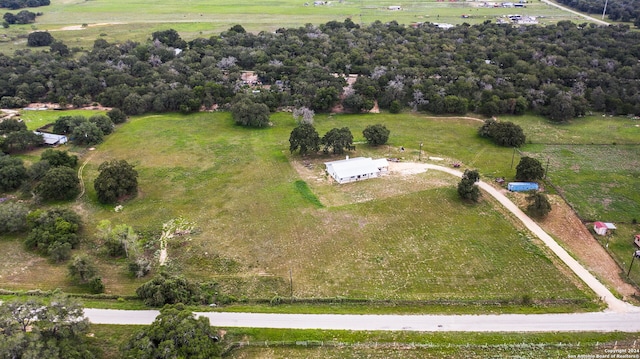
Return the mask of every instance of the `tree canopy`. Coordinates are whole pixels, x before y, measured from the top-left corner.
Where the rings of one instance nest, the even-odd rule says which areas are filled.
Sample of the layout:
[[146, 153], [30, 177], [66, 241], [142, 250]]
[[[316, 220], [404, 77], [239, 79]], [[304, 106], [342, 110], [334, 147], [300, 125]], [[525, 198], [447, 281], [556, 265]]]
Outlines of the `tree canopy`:
[[476, 184], [480, 179], [479, 174], [477, 170], [472, 170], [466, 169], [464, 172], [460, 182], [459, 183], [457, 189], [459, 196], [464, 200], [474, 202], [478, 202], [481, 195], [480, 190]]
[[292, 130], [289, 140], [290, 144], [290, 152], [292, 153], [299, 149], [299, 154], [304, 155], [310, 152], [315, 152], [319, 151], [320, 147], [320, 139], [319, 135], [315, 129], [313, 125], [306, 123], [302, 123]]
[[353, 146], [353, 135], [348, 127], [343, 127], [341, 128], [334, 128], [329, 131], [322, 137], [321, 142], [323, 146], [323, 152], [328, 154], [330, 149], [333, 154], [342, 154], [348, 150], [354, 150], [356, 146]]
[[363, 131], [363, 135], [369, 144], [373, 146], [377, 146], [386, 144], [389, 138], [390, 132], [384, 125], [380, 124], [376, 124], [374, 125], [370, 125], [366, 127]]
[[96, 350], [92, 347], [87, 339], [89, 327], [89, 322], [84, 316], [83, 309], [78, 302], [62, 295], [56, 295], [47, 303], [42, 299], [35, 297], [27, 299], [14, 299], [0, 303], [0, 354], [1, 358], [40, 358], [63, 359], [70, 358], [85, 359], [96, 358]]
[[510, 147], [519, 147], [526, 143], [526, 137], [522, 128], [518, 125], [511, 122], [499, 122], [492, 118], [484, 121], [484, 124], [478, 129], [479, 136], [491, 138], [493, 142], [501, 146]]
[[219, 358], [221, 354], [217, 332], [211, 327], [208, 317], [197, 317], [182, 304], [176, 305], [167, 305], [162, 308], [158, 316], [151, 325], [137, 332], [125, 346], [123, 356], [125, 358], [145, 359], [168, 358], [191, 358], [198, 359]]
[[[530, 111], [557, 121], [564, 121], [594, 111], [623, 115], [640, 113], [640, 83], [628, 79], [639, 78], [640, 66], [636, 60], [640, 34], [625, 25], [602, 27], [563, 21], [551, 25], [523, 27], [487, 22], [475, 25], [461, 25], [445, 30], [428, 23], [411, 26], [376, 21], [366, 26], [351, 26], [351, 20], [253, 34], [237, 26], [216, 36], [194, 39], [185, 44], [175, 30], [158, 31], [145, 43], [129, 41], [114, 44], [99, 38], [84, 56], [76, 58], [64, 57], [57, 51], [20, 51], [11, 56], [3, 55], [0, 67], [0, 104], [19, 107], [32, 102], [57, 102], [75, 104], [98, 102], [105, 106], [117, 108], [128, 114], [171, 111], [197, 111], [201, 106], [227, 108], [235, 104], [249, 108], [249, 101], [236, 101], [236, 96], [248, 98], [271, 109], [305, 107], [317, 112], [330, 111], [338, 104], [354, 112], [366, 109], [374, 101], [383, 109], [398, 112], [405, 108], [439, 114], [473, 112], [491, 116], [503, 114], [515, 115]], [[238, 123], [263, 127], [267, 122], [261, 108], [254, 124], [252, 115], [237, 118]], [[242, 71], [253, 71], [259, 80], [252, 84], [242, 80]], [[345, 82], [345, 74], [358, 76], [351, 89]], [[47, 32], [33, 32], [30, 37], [49, 37]], [[178, 56], [173, 49], [177, 46], [183, 50]], [[436, 48], [442, 51], [424, 51]]]
[[520, 161], [516, 167], [516, 174], [515, 178], [519, 181], [534, 181], [542, 179], [544, 175], [545, 171], [540, 161], [539, 160], [526, 156], [522, 157]]
[[527, 211], [531, 216], [539, 218], [545, 218], [549, 214], [552, 209], [551, 203], [550, 203], [546, 194], [536, 191], [535, 191], [527, 196], [528, 205], [527, 206]]
[[76, 247], [80, 241], [78, 235], [81, 223], [79, 215], [69, 209], [55, 208], [47, 210], [40, 209], [30, 212], [27, 216], [27, 224], [29, 233], [25, 241], [25, 247], [36, 250], [46, 255], [51, 255], [57, 261], [65, 260], [69, 258], [71, 249]]
[[139, 173], [125, 160], [104, 161], [99, 167], [99, 174], [94, 183], [94, 188], [101, 203], [115, 203], [136, 195], [138, 186], [137, 178]]
[[74, 169], [64, 166], [60, 166], [49, 169], [42, 178], [35, 188], [35, 193], [41, 198], [46, 201], [57, 200], [70, 200], [75, 198], [80, 192], [80, 182]]
[[230, 109], [235, 122], [240, 125], [251, 127], [264, 127], [268, 125], [270, 113], [268, 106], [262, 103], [256, 102], [248, 96], [240, 96], [240, 99], [233, 104]]
[[21, 186], [22, 184], [28, 177], [27, 169], [24, 165], [23, 160], [19, 158], [6, 155], [0, 154], [0, 192], [6, 192], [15, 190]]

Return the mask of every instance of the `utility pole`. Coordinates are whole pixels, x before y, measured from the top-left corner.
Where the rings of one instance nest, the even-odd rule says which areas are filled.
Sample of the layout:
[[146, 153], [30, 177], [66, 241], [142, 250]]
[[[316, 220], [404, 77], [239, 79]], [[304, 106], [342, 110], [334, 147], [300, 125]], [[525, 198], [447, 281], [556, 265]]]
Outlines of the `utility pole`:
[[607, 6], [608, 2], [608, 0], [605, 0], [605, 3], [602, 16], [602, 20], [604, 20]]
[[293, 302], [293, 288], [292, 275], [292, 271], [290, 267], [289, 271], [290, 279], [290, 294], [291, 302]]
[[511, 167], [509, 168], [513, 169], [513, 166], [515, 154], [516, 149], [517, 148], [513, 147], [513, 152], [512, 154]]
[[421, 161], [422, 152], [423, 142], [420, 142], [420, 146], [419, 144], [420, 148], [419, 157], [419, 161]]
[[546, 179], [548, 175], [549, 159], [548, 157], [547, 161], [547, 165], [546, 166], [544, 178]]
[[633, 264], [635, 258], [640, 258], [640, 250], [636, 250], [633, 255], [632, 258], [632, 260], [629, 269], [627, 273], [627, 277], [629, 277]]

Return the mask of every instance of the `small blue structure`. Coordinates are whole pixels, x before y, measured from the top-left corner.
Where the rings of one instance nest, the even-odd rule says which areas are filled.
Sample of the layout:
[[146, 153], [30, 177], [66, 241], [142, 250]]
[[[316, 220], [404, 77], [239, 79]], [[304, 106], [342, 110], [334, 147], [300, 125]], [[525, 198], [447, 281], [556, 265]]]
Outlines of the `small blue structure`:
[[537, 190], [539, 189], [539, 185], [537, 183], [533, 182], [509, 182], [507, 188], [509, 191], [520, 192], [524, 192], [528, 191]]

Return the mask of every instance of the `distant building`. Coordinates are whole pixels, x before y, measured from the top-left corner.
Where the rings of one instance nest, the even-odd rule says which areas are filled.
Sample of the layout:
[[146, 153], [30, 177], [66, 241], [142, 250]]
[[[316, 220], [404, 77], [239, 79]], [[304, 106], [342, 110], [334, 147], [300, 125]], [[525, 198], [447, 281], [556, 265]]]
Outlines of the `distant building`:
[[53, 146], [55, 146], [65, 144], [69, 141], [68, 140], [67, 136], [54, 134], [50, 133], [34, 131], [34, 133], [43, 137], [43, 142], [48, 145]]
[[401, 10], [401, 6], [390, 6], [389, 5], [388, 10], [396, 11]]
[[345, 160], [334, 161], [325, 163], [327, 173], [333, 177], [340, 184], [375, 178], [388, 171], [388, 163], [386, 159], [374, 159], [362, 157], [352, 158], [351, 160], [348, 156]]
[[607, 235], [608, 231], [617, 229], [615, 225], [613, 223], [603, 222], [597, 221], [599, 222], [594, 222], [594, 227], [593, 227], [596, 234], [603, 236]]

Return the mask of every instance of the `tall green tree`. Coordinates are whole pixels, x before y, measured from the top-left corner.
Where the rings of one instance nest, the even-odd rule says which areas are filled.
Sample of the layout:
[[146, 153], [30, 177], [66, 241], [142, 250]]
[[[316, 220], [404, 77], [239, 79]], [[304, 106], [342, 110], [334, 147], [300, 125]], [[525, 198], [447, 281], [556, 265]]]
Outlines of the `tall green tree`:
[[363, 131], [363, 135], [369, 144], [373, 146], [377, 146], [386, 144], [388, 140], [391, 131], [387, 129], [385, 125], [379, 124], [374, 125], [370, 125], [366, 127]]
[[264, 127], [268, 125], [270, 114], [268, 106], [262, 103], [253, 101], [249, 96], [244, 95], [232, 105], [230, 109], [235, 122], [240, 125], [250, 127]]
[[162, 308], [159, 315], [151, 325], [136, 333], [133, 338], [125, 345], [122, 358], [148, 359], [167, 358], [189, 358], [198, 359], [219, 358], [221, 354], [217, 332], [212, 328], [208, 318], [204, 317], [197, 317], [182, 304], [167, 305]]
[[74, 155], [69, 155], [69, 151], [62, 151], [51, 149], [46, 149], [41, 155], [41, 160], [49, 163], [51, 167], [55, 167], [64, 166], [72, 168], [76, 167], [78, 163], [78, 157]]
[[158, 307], [167, 304], [174, 304], [178, 303], [191, 304], [201, 304], [202, 300], [202, 292], [197, 284], [183, 277], [169, 274], [162, 272], [161, 273], [139, 287], [136, 291], [137, 296], [144, 301], [146, 305]]
[[91, 122], [86, 121], [81, 123], [74, 128], [71, 135], [72, 140], [75, 144], [83, 146], [89, 146], [98, 144], [102, 142], [104, 137], [104, 133], [96, 124]]
[[463, 174], [462, 178], [458, 185], [457, 190], [460, 197], [464, 200], [474, 202], [478, 202], [481, 195], [480, 190], [476, 184], [480, 178], [479, 174], [477, 170], [471, 170], [467, 169]]
[[74, 169], [64, 166], [54, 167], [47, 171], [35, 188], [35, 193], [41, 198], [46, 201], [59, 200], [69, 200], [75, 198], [80, 192], [80, 182]]
[[534, 181], [542, 179], [544, 175], [544, 168], [539, 160], [526, 156], [522, 157], [516, 168], [516, 174], [515, 178], [519, 181]]
[[323, 146], [323, 152], [328, 154], [330, 149], [333, 154], [343, 154], [347, 150], [354, 150], [356, 146], [353, 146], [353, 135], [348, 127], [339, 128], [334, 128], [329, 131], [322, 137], [321, 142]]
[[137, 180], [138, 174], [134, 167], [124, 160], [104, 161], [99, 167], [99, 174], [94, 183], [94, 188], [101, 203], [115, 203], [126, 199], [135, 196], [137, 192], [138, 184]]
[[28, 173], [21, 158], [0, 154], [0, 192], [6, 192], [15, 190], [21, 186], [24, 181], [28, 178]]
[[299, 149], [299, 154], [304, 155], [310, 152], [315, 152], [319, 151], [320, 147], [320, 139], [319, 135], [315, 129], [313, 125], [306, 123], [302, 123], [292, 130], [289, 140], [290, 144], [290, 152], [292, 153]]

